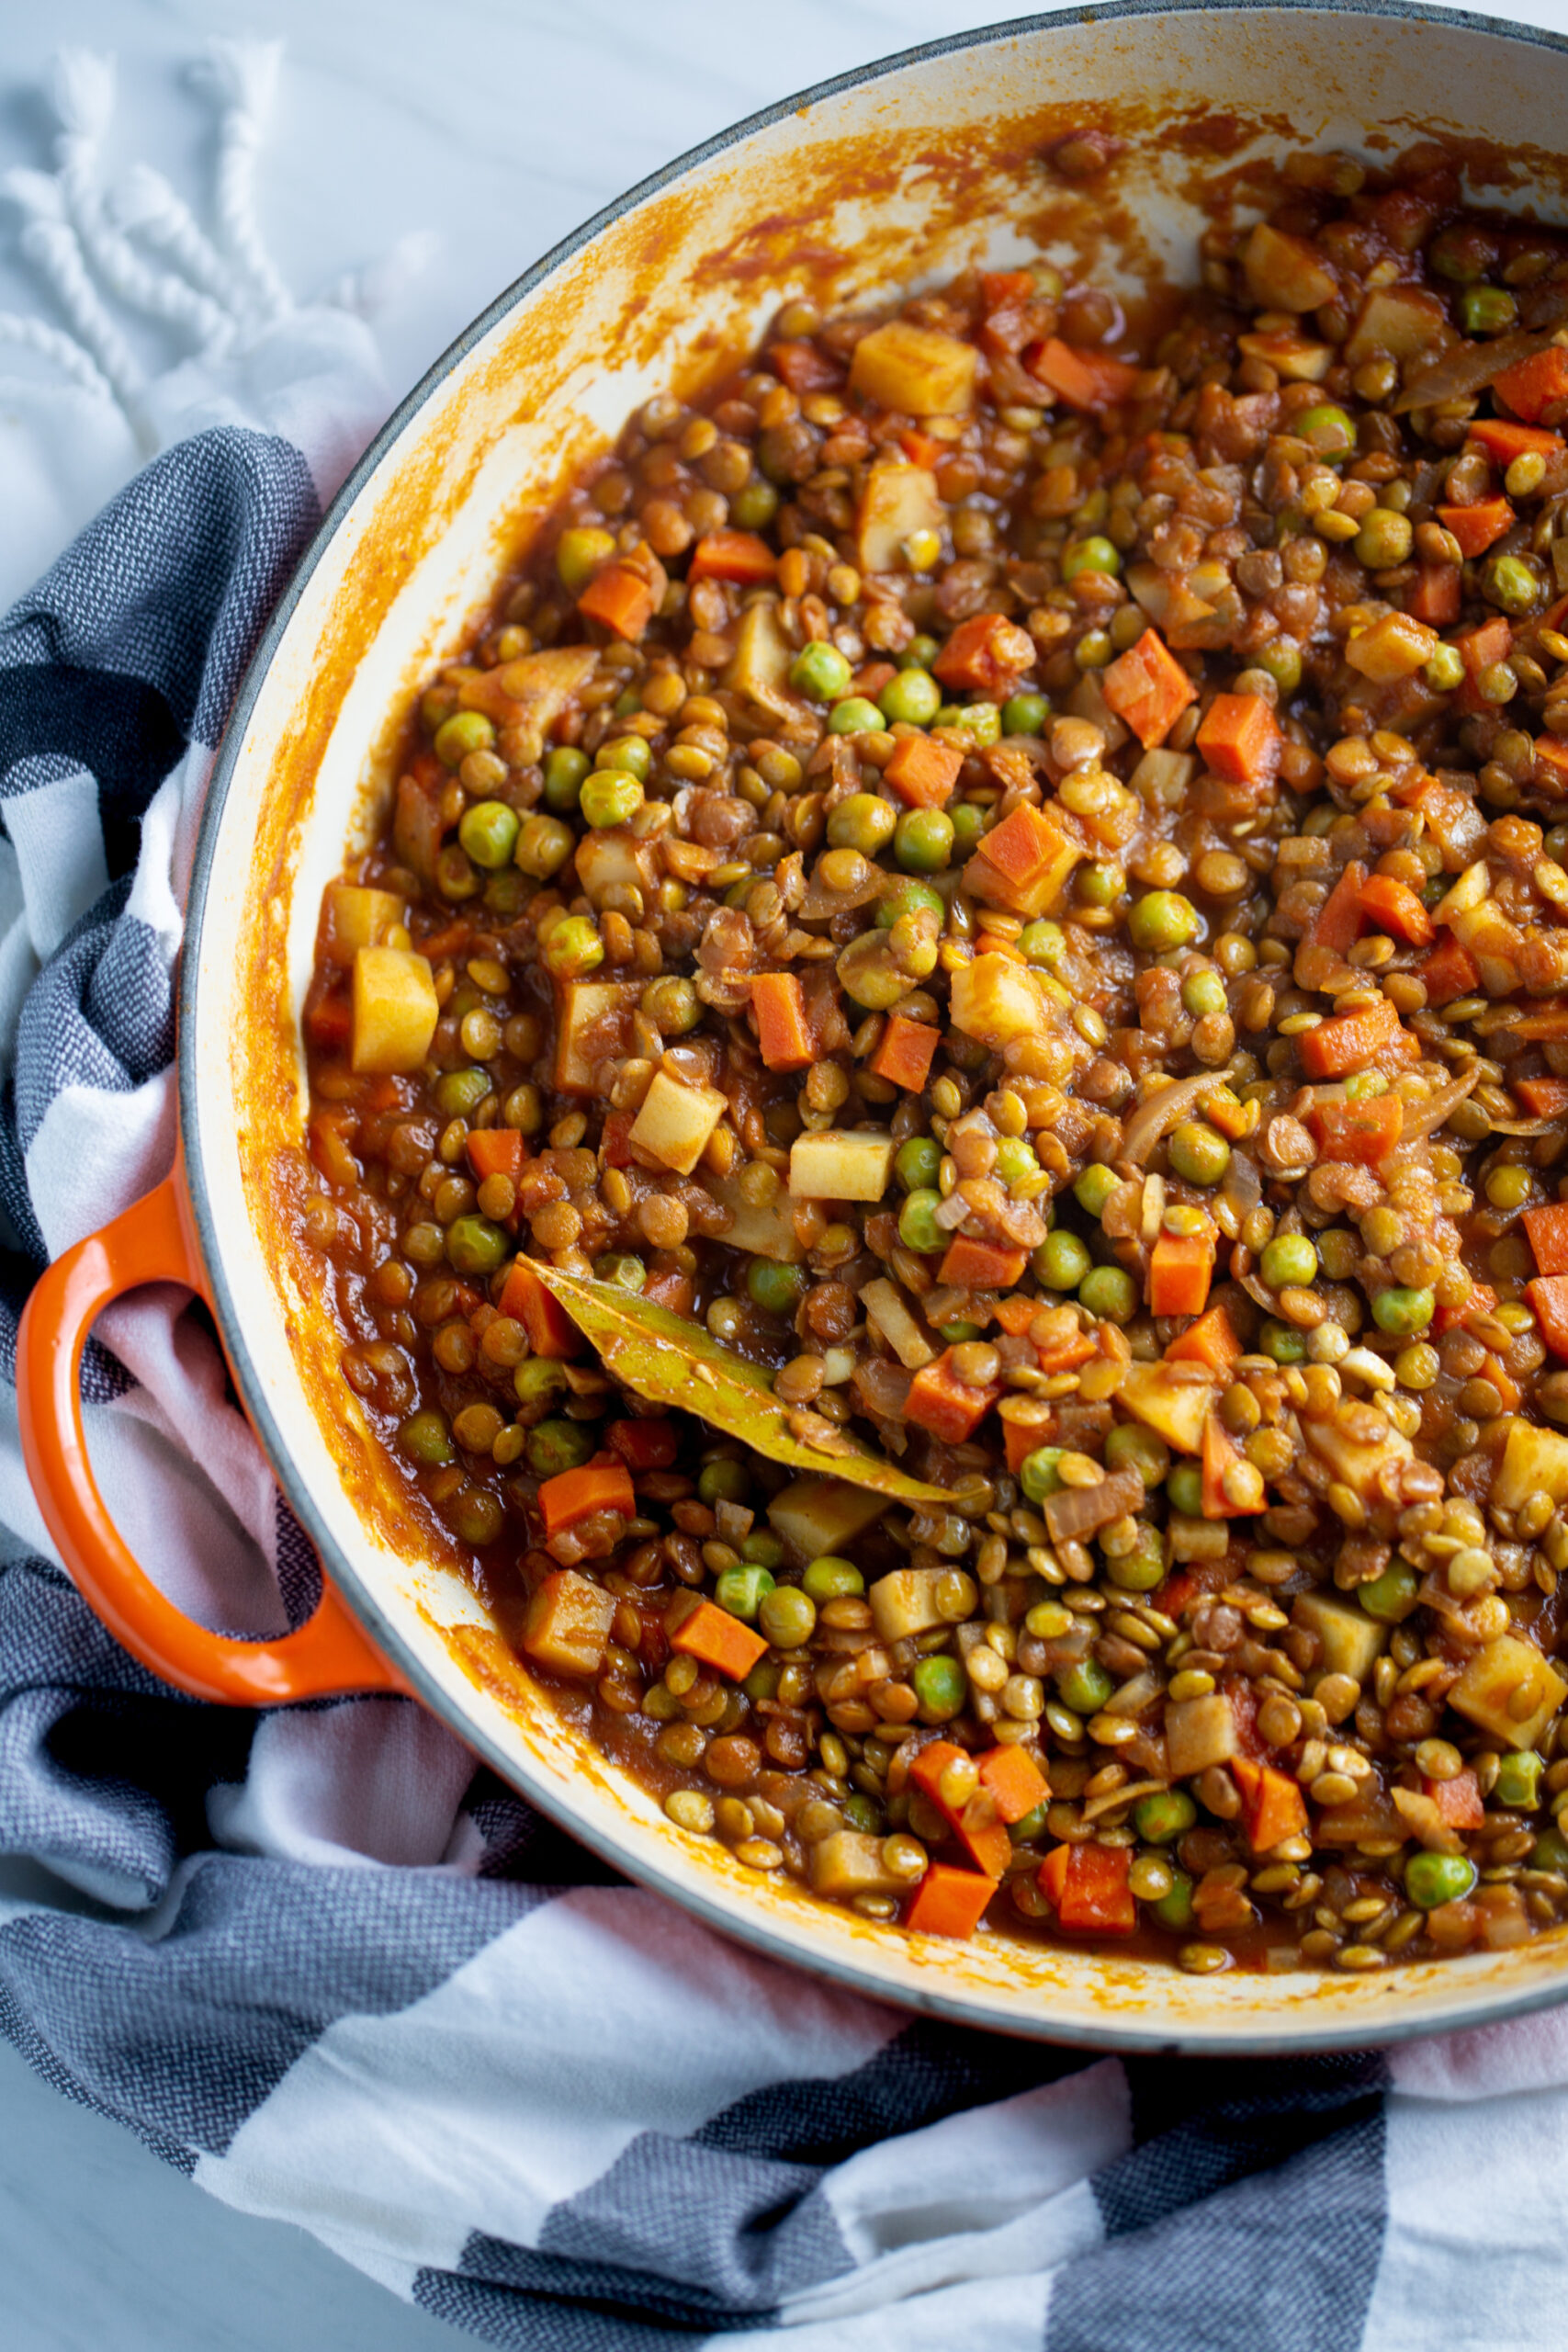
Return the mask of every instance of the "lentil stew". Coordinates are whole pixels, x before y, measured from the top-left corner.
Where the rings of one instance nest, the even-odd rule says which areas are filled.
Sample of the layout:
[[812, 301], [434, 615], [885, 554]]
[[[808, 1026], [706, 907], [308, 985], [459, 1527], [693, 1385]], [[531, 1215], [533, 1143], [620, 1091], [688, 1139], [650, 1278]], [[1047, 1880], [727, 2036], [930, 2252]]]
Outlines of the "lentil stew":
[[[1140, 349], [1112, 293], [1049, 265], [966, 277], [889, 311], [822, 319], [800, 302], [704, 405], [655, 398], [568, 493], [470, 651], [428, 683], [384, 837], [327, 893], [306, 1023], [317, 1190], [303, 1213], [344, 1336], [343, 1376], [559, 1702], [690, 1831], [872, 1917], [944, 1936], [1002, 1928], [1167, 1951], [1188, 1970], [1324, 1964], [1350, 1972], [1527, 1938], [1568, 1916], [1560, 1578], [1568, 1552], [1568, 1198], [1560, 1199], [1568, 1030], [1568, 244], [1546, 230], [1466, 215], [1451, 162], [1426, 146], [1378, 176], [1344, 156], [1297, 157], [1269, 219], [1203, 239], [1200, 290]], [[791, 1438], [837, 1477], [761, 1458], [716, 1395], [725, 1353], [767, 1371]], [[661, 1308], [660, 1374], [594, 1356], [582, 1326]], [[936, 1493], [912, 1506], [852, 1481], [846, 1432]]]

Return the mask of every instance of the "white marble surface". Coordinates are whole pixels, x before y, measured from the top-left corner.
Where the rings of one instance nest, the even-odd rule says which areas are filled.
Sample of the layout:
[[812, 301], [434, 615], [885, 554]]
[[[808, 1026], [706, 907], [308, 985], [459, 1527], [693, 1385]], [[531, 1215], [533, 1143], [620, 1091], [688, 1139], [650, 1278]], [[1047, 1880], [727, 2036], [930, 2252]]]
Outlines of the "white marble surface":
[[[404, 231], [433, 230], [441, 242], [433, 265], [380, 329], [391, 396], [406, 389], [479, 309], [542, 251], [615, 193], [750, 111], [820, 79], [913, 43], [997, 20], [1004, 0], [776, 0], [762, 7], [719, 0], [49, 0], [49, 6], [0, 6], [0, 166], [43, 163], [47, 124], [36, 93], [50, 53], [66, 40], [114, 51], [120, 60], [121, 110], [110, 159], [156, 161], [189, 197], [202, 187], [208, 120], [182, 88], [178, 70], [210, 32], [279, 34], [288, 48], [278, 116], [260, 178], [262, 222], [286, 278], [301, 295], [382, 252]], [[459, 2340], [442, 2324], [400, 2305], [295, 2231], [239, 2217], [204, 2198], [116, 2128], [64, 2101], [0, 2042], [0, 2345], [21, 2352], [422, 2352]], [[0, 226], [0, 308], [32, 309], [37, 299]], [[1470, 1], [1473, 8], [1568, 27], [1568, 0]]]

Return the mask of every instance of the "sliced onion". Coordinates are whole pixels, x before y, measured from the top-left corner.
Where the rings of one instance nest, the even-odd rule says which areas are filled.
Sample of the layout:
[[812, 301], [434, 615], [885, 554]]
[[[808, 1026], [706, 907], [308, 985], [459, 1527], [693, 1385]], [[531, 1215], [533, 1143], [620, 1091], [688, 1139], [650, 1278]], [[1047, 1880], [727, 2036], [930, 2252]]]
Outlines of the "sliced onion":
[[1420, 1103], [1405, 1102], [1404, 1122], [1397, 1156], [1402, 1156], [1410, 1144], [1424, 1138], [1440, 1127], [1459, 1104], [1466, 1099], [1479, 1080], [1480, 1066], [1476, 1061], [1470, 1070], [1438, 1089]]
[[1244, 1222], [1247, 1215], [1261, 1201], [1264, 1190], [1262, 1176], [1257, 1165], [1247, 1154], [1234, 1149], [1221, 1183], [1221, 1195], [1235, 1213], [1239, 1222]]
[[1490, 1119], [1489, 1129], [1490, 1134], [1520, 1138], [1530, 1138], [1559, 1131], [1562, 1124], [1561, 1114], [1557, 1114], [1527, 1121], [1507, 1121]]
[[1152, 1150], [1188, 1114], [1206, 1093], [1211, 1093], [1229, 1080], [1230, 1069], [1204, 1073], [1166, 1086], [1140, 1104], [1125, 1125], [1120, 1159], [1141, 1166]]
[[1556, 331], [1546, 322], [1568, 315], [1568, 283], [1557, 283], [1550, 290], [1553, 301], [1540, 306], [1545, 313], [1534, 332], [1518, 331], [1483, 344], [1464, 343], [1449, 351], [1430, 368], [1416, 375], [1392, 406], [1396, 414], [1453, 400], [1468, 398], [1484, 389], [1509, 368], [1551, 346]]

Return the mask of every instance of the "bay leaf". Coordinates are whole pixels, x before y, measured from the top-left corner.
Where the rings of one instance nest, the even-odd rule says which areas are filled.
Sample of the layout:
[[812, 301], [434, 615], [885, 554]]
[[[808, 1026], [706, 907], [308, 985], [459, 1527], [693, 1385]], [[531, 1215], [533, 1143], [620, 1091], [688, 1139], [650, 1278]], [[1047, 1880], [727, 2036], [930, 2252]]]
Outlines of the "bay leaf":
[[[835, 1477], [910, 1504], [947, 1504], [955, 1498], [946, 1490], [915, 1480], [820, 1416], [801, 1414], [775, 1397], [771, 1373], [725, 1348], [700, 1326], [663, 1306], [612, 1285], [530, 1260], [530, 1270], [595, 1347], [604, 1369], [644, 1400], [692, 1413], [766, 1457], [799, 1470]], [[803, 1421], [817, 1424], [807, 1435], [796, 1434]]]

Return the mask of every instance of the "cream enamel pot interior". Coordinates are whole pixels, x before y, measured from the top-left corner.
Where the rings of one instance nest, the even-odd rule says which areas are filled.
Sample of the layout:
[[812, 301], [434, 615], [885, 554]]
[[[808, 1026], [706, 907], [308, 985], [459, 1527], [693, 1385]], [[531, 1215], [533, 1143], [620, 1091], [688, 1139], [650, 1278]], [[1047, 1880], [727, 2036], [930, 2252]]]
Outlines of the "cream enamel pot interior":
[[[1246, 164], [1293, 145], [1383, 155], [1422, 135], [1450, 137], [1470, 153], [1474, 199], [1563, 217], [1559, 126], [1568, 119], [1568, 44], [1468, 17], [1388, 8], [1137, 6], [1064, 13], [919, 51], [777, 107], [638, 189], [527, 273], [468, 334], [395, 415], [342, 492], [267, 632], [241, 695], [209, 792], [185, 952], [179, 1052], [184, 1167], [147, 1202], [51, 1268], [28, 1307], [20, 1376], [29, 1467], [62, 1555], [120, 1638], [159, 1673], [205, 1696], [254, 1703], [377, 1686], [411, 1690], [524, 1794], [615, 1864], [752, 1947], [874, 1996], [968, 2024], [1109, 2048], [1244, 2053], [1364, 2044], [1505, 2017], [1568, 1994], [1568, 1928], [1520, 1948], [1350, 1980], [1307, 1973], [1206, 1977], [990, 1935], [960, 1946], [873, 1925], [746, 1871], [716, 1844], [687, 1836], [587, 1746], [485, 1629], [471, 1589], [378, 1451], [336, 1367], [337, 1344], [289, 1217], [307, 1183], [298, 1028], [322, 889], [387, 804], [396, 729], [419, 681], [450, 654], [536, 525], [555, 482], [656, 390], [709, 382], [792, 293], [843, 303], [914, 286], [982, 258], [998, 266], [1056, 235], [1108, 266], [1189, 272], [1203, 201]], [[194, 1627], [160, 1598], [115, 1536], [86, 1465], [74, 1380], [86, 1323], [118, 1291], [157, 1277], [186, 1281], [210, 1298], [242, 1399], [330, 1578], [317, 1618], [286, 1642], [237, 1643]], [[1044, 143], [1091, 122], [1128, 142], [1108, 182], [1074, 193], [1041, 168]]]

